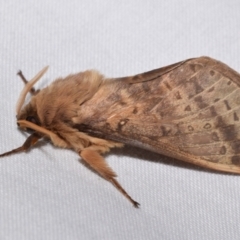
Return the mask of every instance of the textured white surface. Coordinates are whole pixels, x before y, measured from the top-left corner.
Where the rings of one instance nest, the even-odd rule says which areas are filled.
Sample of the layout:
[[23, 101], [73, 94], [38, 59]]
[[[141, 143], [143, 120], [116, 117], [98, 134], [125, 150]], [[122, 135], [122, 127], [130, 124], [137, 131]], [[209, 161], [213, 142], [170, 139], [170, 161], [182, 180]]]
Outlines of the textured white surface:
[[[79, 163], [79, 157], [73, 152], [55, 148], [50, 144], [43, 144], [26, 154], [13, 155], [0, 161], [0, 239], [36, 240], [45, 239], [71, 240], [76, 239], [229, 239], [240, 239], [240, 176], [213, 173], [171, 160], [165, 160], [159, 155], [133, 148], [126, 148], [122, 150], [116, 150], [107, 156], [107, 161], [118, 174], [118, 179], [132, 197], [141, 203], [141, 208], [137, 210], [111, 185]], [[153, 1], [135, 0], [112, 1], [100, 0], [65, 1], [61, 0], [21, 1], [9, 0], [0, 2], [0, 68], [1, 78], [0, 97], [1, 121], [0, 128], [1, 136], [0, 153], [23, 144], [25, 136], [17, 130], [15, 118], [15, 104], [23, 85], [15, 74], [20, 68], [29, 79], [45, 65], [50, 65], [50, 69], [38, 86], [43, 87], [57, 77], [87, 69], [96, 68], [109, 77], [123, 76], [142, 72], [170, 64], [187, 58], [207, 55], [222, 61], [240, 72], [240, 0], [204, 0], [200, 1], [184, 0]]]

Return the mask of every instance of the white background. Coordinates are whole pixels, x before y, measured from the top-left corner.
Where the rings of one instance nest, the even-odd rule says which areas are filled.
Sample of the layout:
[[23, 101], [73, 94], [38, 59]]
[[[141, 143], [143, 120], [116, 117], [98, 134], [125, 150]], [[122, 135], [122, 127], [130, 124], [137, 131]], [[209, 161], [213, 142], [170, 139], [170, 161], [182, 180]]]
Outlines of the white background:
[[[135, 148], [126, 148], [112, 151], [106, 158], [111, 167], [118, 173], [118, 179], [131, 196], [141, 203], [141, 208], [137, 210], [110, 184], [85, 167], [76, 153], [54, 147], [50, 144], [40, 144], [29, 152], [10, 156], [0, 160], [0, 239], [36, 240], [41, 239], [70, 239], [191, 239], [240, 239], [240, 176], [211, 172]], [[98, 69], [108, 77], [117, 77], [139, 73], [193, 57], [207, 55], [222, 61], [240, 72], [240, 0], [207, 0], [195, 1], [189, 0], [147, 1], [143, 0], [101, 1], [94, 0], [70, 1], [59, 0], [23, 1], [9, 0], [0, 2], [0, 116], [0, 153], [19, 146], [24, 142], [26, 136], [17, 130], [15, 115], [15, 105], [23, 85], [16, 73], [20, 68], [29, 79], [46, 65], [50, 65], [50, 69], [40, 82], [39, 87], [45, 86], [57, 77], [92, 68]]]

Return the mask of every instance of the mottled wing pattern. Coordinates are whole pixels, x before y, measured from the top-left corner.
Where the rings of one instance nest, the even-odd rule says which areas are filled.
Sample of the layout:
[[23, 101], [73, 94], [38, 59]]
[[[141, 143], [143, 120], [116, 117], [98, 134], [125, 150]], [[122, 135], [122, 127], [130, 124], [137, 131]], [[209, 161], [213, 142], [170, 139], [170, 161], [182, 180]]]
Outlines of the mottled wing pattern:
[[[104, 101], [104, 105], [100, 102], [91, 110], [86, 103], [86, 111], [81, 113], [84, 119], [80, 129], [94, 135], [139, 146], [173, 157], [202, 166], [223, 171], [234, 172], [240, 172], [240, 75], [224, 64], [220, 62], [207, 57], [202, 57], [184, 61], [162, 75], [162, 69], [159, 68], [160, 76], [155, 69], [153, 78], [153, 71], [128, 78], [116, 79], [104, 87], [111, 88], [109, 95]], [[136, 84], [133, 79], [137, 79]], [[97, 99], [92, 99], [96, 103]]]

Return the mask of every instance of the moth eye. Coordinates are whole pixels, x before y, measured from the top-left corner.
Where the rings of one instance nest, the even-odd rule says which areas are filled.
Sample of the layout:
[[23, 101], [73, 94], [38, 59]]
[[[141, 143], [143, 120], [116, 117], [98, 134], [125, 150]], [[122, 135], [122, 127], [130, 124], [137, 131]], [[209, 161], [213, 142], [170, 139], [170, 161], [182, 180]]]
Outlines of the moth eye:
[[35, 117], [31, 116], [28, 116], [26, 119], [26, 120], [35, 124], [36, 124], [36, 120]]

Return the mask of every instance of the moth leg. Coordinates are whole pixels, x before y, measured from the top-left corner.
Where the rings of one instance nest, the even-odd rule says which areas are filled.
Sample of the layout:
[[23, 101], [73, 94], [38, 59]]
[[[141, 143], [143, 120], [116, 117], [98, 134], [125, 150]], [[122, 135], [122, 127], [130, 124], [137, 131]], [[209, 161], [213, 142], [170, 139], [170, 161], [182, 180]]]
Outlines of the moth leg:
[[[19, 72], [17, 74], [22, 80], [24, 83], [25, 84], [29, 83], [28, 82], [23, 74], [21, 70], [19, 70]], [[39, 90], [36, 91], [34, 87], [32, 87], [29, 91], [31, 95], [36, 95], [37, 92], [39, 92]]]
[[86, 163], [93, 169], [103, 177], [110, 182], [134, 205], [134, 207], [138, 208], [140, 204], [132, 199], [128, 194], [122, 187], [115, 178], [116, 177], [117, 177], [116, 173], [110, 168], [103, 157], [97, 152], [89, 148], [85, 148], [87, 149], [83, 149], [79, 154]]
[[36, 144], [36, 142], [43, 136], [39, 135], [36, 131], [35, 133], [31, 134], [26, 140], [22, 146], [12, 150], [8, 152], [6, 152], [2, 154], [0, 154], [0, 157], [8, 156], [8, 155], [24, 151], [26, 151], [35, 144]]

